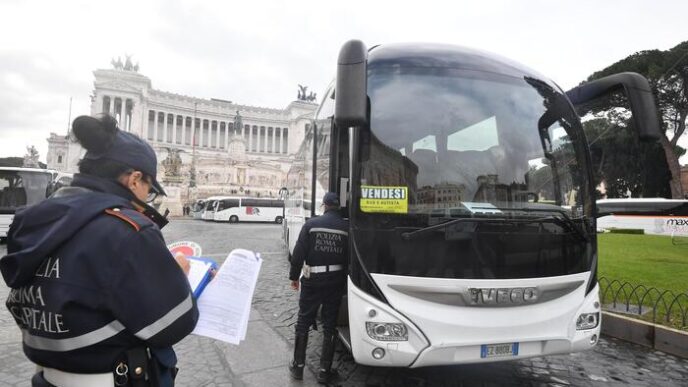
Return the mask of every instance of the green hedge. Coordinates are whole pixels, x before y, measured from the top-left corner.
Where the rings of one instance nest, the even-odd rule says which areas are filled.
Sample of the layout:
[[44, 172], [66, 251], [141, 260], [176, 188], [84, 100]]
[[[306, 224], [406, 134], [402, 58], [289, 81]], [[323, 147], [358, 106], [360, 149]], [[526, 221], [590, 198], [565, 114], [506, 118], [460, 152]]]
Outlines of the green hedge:
[[627, 229], [617, 228], [608, 229], [610, 233], [623, 234], [644, 234], [644, 229]]

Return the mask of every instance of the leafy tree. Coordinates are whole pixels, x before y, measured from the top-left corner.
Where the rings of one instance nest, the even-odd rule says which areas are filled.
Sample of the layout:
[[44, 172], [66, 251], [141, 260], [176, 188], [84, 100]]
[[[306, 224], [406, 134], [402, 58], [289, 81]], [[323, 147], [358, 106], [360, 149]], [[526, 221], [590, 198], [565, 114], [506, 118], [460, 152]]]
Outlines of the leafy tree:
[[[686, 151], [676, 144], [685, 131], [688, 114], [688, 40], [666, 51], [658, 50], [641, 51], [631, 55], [588, 77], [588, 81], [598, 79], [613, 74], [627, 71], [640, 73], [647, 78], [653, 91], [660, 116], [663, 129], [659, 143], [670, 174], [669, 191], [672, 198], [682, 198], [679, 157]], [[627, 101], [622, 95], [618, 94], [599, 102], [595, 111], [600, 112], [603, 103], [616, 108], [627, 108]], [[618, 116], [618, 111], [612, 110], [602, 115], [613, 125], [621, 125], [630, 126], [626, 115]], [[657, 155], [651, 155], [652, 151], [645, 150], [648, 154], [644, 155], [646, 161], [657, 161]], [[646, 162], [645, 167], [651, 167]], [[627, 141], [622, 138], [621, 142]]]
[[661, 145], [656, 143], [651, 144], [639, 142], [633, 128], [633, 121], [627, 118], [621, 118], [609, 119], [605, 117], [588, 121], [583, 124], [590, 146], [595, 186], [605, 183], [606, 194], [607, 198], [626, 198], [630, 192], [630, 197], [667, 197], [671, 195], [669, 187], [670, 175]]

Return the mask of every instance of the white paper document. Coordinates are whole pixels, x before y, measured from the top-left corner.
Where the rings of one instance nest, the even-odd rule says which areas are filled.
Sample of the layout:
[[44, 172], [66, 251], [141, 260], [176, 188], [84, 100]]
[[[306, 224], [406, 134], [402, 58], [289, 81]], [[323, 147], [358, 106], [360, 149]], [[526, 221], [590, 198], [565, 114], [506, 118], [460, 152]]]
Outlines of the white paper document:
[[212, 262], [208, 260], [193, 258], [195, 257], [187, 257], [190, 265], [190, 269], [187, 278], [191, 288], [195, 296], [199, 296], [198, 295], [202, 289], [198, 289], [206, 284], [209, 279], [209, 271], [214, 267]]
[[207, 286], [197, 301], [199, 310], [199, 320], [193, 333], [228, 342], [236, 345], [245, 338], [253, 295], [262, 262], [259, 254], [248, 250], [235, 249], [229, 255], [213, 279]]

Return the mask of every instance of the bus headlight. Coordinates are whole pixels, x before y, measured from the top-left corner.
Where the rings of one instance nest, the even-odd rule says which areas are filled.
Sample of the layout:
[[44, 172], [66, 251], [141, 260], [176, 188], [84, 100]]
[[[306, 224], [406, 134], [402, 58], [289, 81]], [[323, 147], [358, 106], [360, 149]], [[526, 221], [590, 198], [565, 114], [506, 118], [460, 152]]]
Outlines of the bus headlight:
[[592, 329], [597, 327], [599, 323], [599, 311], [594, 313], [583, 313], [579, 315], [576, 324], [576, 330], [585, 330]]
[[402, 323], [393, 323], [371, 322], [366, 322], [366, 329], [367, 333], [372, 339], [380, 341], [408, 341], [408, 332], [406, 326]]

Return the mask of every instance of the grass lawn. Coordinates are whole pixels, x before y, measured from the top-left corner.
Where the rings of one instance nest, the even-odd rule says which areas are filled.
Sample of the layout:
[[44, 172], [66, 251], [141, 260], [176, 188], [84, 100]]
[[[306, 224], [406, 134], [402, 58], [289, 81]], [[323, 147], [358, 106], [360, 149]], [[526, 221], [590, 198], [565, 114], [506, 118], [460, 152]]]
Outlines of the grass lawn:
[[630, 282], [635, 285], [643, 285], [664, 290], [670, 290], [676, 293], [688, 292], [688, 244], [678, 245], [673, 245], [670, 236], [615, 234], [608, 234], [598, 234], [599, 249], [598, 276]]

